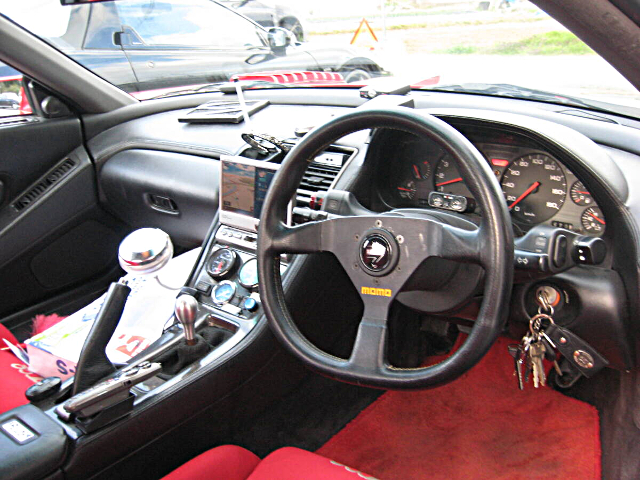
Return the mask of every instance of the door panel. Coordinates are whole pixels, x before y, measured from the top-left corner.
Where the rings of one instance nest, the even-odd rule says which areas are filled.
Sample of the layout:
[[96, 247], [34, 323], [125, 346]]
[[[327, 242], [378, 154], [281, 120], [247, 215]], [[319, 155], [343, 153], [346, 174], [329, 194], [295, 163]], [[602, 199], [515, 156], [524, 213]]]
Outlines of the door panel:
[[21, 319], [15, 314], [104, 275], [113, 274], [118, 241], [123, 237], [123, 225], [108, 215], [98, 204], [98, 200], [94, 166], [82, 145], [81, 126], [77, 118], [54, 120], [39, 119], [28, 124], [0, 127], [0, 173], [5, 180], [7, 193], [0, 206], [0, 310], [0, 320], [13, 315], [10, 327]]

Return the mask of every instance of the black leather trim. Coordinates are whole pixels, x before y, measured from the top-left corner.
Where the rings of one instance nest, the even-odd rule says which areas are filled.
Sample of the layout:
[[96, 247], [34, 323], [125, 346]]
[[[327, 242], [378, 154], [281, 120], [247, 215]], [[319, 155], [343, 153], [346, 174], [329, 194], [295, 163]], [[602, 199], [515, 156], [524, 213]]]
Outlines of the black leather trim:
[[[383, 388], [423, 388], [443, 384], [457, 378], [477, 363], [492, 345], [504, 325], [511, 290], [513, 273], [513, 241], [510, 217], [498, 185], [488, 165], [472, 144], [456, 130], [439, 119], [411, 109], [397, 108], [356, 110], [336, 118], [315, 129], [291, 150], [275, 178], [265, 201], [258, 238], [258, 257], [262, 299], [266, 314], [276, 338], [291, 352], [312, 368], [335, 378], [354, 383]], [[289, 198], [293, 195], [310, 159], [319, 151], [334, 140], [347, 134], [369, 128], [392, 128], [430, 138], [442, 145], [457, 162], [461, 173], [485, 214], [481, 226], [487, 238], [482, 248], [486, 277], [483, 303], [473, 330], [465, 343], [452, 357], [437, 365], [423, 369], [405, 370], [384, 368], [375, 373], [369, 372], [363, 373], [349, 367], [346, 362], [326, 354], [307, 341], [297, 328], [287, 309], [279, 273], [279, 260], [271, 246], [281, 227]]]
[[0, 432], [0, 450], [1, 454], [0, 469], [0, 478], [7, 480], [39, 479], [53, 473], [63, 462], [67, 448], [68, 439], [62, 427], [51, 419], [35, 406], [28, 404], [16, 408], [0, 415], [0, 425], [15, 418], [37, 435], [36, 439], [21, 445], [10, 439], [4, 432]]

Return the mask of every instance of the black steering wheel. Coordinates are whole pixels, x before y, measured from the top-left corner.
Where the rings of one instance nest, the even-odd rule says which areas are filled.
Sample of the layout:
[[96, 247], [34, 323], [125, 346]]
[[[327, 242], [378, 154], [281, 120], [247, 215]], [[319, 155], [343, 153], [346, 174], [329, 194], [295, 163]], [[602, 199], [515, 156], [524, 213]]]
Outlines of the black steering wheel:
[[[422, 388], [444, 384], [462, 375], [482, 358], [500, 333], [506, 318], [513, 277], [513, 235], [509, 213], [495, 177], [480, 153], [462, 134], [446, 123], [434, 117], [409, 108], [388, 108], [356, 110], [333, 119], [311, 131], [289, 153], [274, 178], [264, 203], [258, 234], [258, 258], [261, 299], [270, 325], [276, 337], [286, 348], [310, 367], [324, 374], [346, 382], [382, 388]], [[307, 166], [323, 148], [344, 135], [369, 128], [387, 128], [405, 131], [438, 142], [453, 158], [482, 212], [479, 228], [471, 231], [455, 227], [433, 218], [375, 214], [340, 217], [290, 227], [285, 224], [287, 204], [294, 195]], [[433, 256], [457, 261], [474, 263], [483, 267], [485, 273], [483, 298], [478, 316], [466, 341], [453, 355], [440, 363], [424, 368], [401, 369], [389, 365], [386, 359], [387, 323], [390, 307], [395, 297], [412, 274], [425, 259]], [[317, 348], [302, 335], [288, 312], [280, 276], [280, 253], [333, 252], [362, 297], [364, 311], [350, 357], [346, 359], [337, 358]]]

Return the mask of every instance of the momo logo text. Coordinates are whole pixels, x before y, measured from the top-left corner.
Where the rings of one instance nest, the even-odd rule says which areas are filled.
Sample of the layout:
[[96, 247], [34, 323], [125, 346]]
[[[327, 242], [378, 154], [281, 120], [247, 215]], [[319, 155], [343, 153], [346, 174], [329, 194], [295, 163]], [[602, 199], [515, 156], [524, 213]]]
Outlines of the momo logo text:
[[379, 296], [390, 297], [392, 296], [392, 291], [389, 289], [366, 287], [362, 286], [364, 287], [361, 287], [361, 293], [367, 295]]

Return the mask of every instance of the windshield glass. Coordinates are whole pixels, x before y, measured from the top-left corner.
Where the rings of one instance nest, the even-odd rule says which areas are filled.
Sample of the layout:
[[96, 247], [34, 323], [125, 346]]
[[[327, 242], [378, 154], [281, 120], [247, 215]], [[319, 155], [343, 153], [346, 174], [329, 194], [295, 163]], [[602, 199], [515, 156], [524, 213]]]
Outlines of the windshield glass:
[[[611, 66], [553, 18], [525, 0], [430, 1], [426, 0], [278, 0], [268, 1], [246, 0], [128, 0], [61, 7], [59, 0], [26, 0], [2, 4], [2, 14], [19, 24], [98, 75], [140, 99], [218, 88], [220, 84], [238, 78], [255, 87], [350, 87], [365, 84], [372, 78], [392, 76], [416, 88], [522, 98], [600, 110], [610, 110], [640, 118], [640, 93]], [[16, 70], [0, 64], [0, 94], [15, 89]]]

